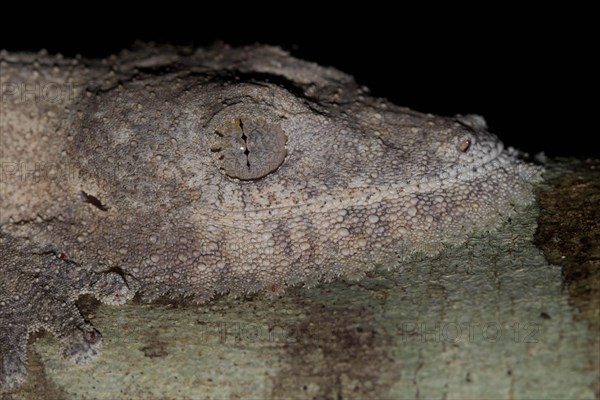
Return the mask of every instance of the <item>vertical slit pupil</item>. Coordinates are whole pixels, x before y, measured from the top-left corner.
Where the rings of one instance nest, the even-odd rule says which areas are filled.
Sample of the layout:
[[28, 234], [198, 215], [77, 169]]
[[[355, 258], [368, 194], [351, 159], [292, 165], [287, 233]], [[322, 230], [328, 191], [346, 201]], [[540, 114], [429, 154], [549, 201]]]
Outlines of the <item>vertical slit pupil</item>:
[[247, 142], [248, 137], [245, 134], [244, 130], [243, 123], [240, 118], [239, 123], [239, 125], [242, 132], [242, 134], [241, 138], [244, 142], [245, 146], [243, 147], [245, 148], [244, 153], [246, 155], [247, 159], [247, 166], [249, 169], [250, 165], [249, 159], [248, 157], [249, 153], [250, 153], [248, 149]]

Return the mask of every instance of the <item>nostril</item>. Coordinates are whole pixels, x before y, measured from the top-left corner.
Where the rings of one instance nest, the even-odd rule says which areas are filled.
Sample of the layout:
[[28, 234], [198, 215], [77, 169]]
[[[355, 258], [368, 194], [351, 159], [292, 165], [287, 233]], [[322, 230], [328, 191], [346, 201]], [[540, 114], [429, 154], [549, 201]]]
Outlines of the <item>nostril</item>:
[[457, 150], [463, 153], [466, 153], [470, 148], [472, 144], [471, 140], [470, 139], [467, 139], [463, 140], [457, 144]]

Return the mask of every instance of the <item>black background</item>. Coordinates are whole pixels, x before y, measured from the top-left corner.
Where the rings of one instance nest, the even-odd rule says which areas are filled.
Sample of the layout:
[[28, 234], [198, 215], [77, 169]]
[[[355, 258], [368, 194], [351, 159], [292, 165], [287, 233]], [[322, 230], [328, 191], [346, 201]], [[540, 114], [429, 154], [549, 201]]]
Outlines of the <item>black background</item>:
[[450, 8], [442, 10], [433, 5], [426, 5], [421, 9], [409, 9], [400, 3], [398, 10], [374, 4], [362, 3], [362, 7], [342, 12], [327, 13], [317, 4], [286, 4], [287, 9], [277, 7], [260, 9], [252, 5], [244, 9], [232, 4], [223, 4], [217, 9], [205, 10], [206, 3], [199, 3], [198, 9], [177, 9], [164, 4], [151, 14], [124, 14], [113, 9], [91, 10], [72, 17], [45, 17], [43, 11], [27, 14], [7, 13], [1, 26], [0, 47], [11, 51], [47, 49], [51, 53], [59, 52], [66, 56], [103, 57], [132, 46], [135, 40], [204, 46], [220, 41], [235, 45], [262, 43], [280, 45], [299, 57], [337, 68], [353, 75], [359, 83], [369, 87], [374, 95], [388, 98], [395, 103], [421, 111], [445, 115], [476, 113], [485, 117], [491, 130], [507, 144], [534, 154], [542, 151], [551, 156], [600, 157], [599, 147], [594, 144], [599, 129], [593, 126], [597, 94], [596, 63], [593, 59], [598, 51], [598, 44], [594, 39], [592, 11], [548, 6], [543, 9], [503, 8], [483, 10]]

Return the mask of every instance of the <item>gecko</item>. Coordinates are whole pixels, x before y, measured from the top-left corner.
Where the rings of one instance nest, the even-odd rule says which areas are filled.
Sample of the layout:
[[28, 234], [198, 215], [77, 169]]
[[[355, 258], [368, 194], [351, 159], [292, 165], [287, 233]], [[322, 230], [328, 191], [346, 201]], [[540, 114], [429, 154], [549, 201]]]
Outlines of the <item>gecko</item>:
[[135, 297], [144, 300], [186, 298], [198, 305], [222, 295], [244, 295], [264, 291], [282, 292], [291, 285], [311, 286], [341, 278], [359, 278], [378, 264], [392, 268], [414, 253], [437, 254], [443, 246], [460, 245], [473, 232], [494, 229], [508, 219], [518, 205], [532, 203], [535, 183], [541, 180], [541, 168], [525, 161], [518, 150], [506, 146], [489, 131], [483, 118], [476, 115], [439, 116], [414, 111], [370, 95], [353, 77], [335, 69], [300, 60], [278, 47], [259, 45], [236, 48], [221, 44], [208, 48], [142, 45], [101, 60], [36, 53], [0, 52], [0, 385], [4, 391], [18, 387], [26, 379], [28, 338], [33, 331], [46, 330], [58, 337], [64, 356], [76, 363], [87, 363], [102, 352], [102, 334], [80, 314], [75, 301], [84, 293], [116, 306]]

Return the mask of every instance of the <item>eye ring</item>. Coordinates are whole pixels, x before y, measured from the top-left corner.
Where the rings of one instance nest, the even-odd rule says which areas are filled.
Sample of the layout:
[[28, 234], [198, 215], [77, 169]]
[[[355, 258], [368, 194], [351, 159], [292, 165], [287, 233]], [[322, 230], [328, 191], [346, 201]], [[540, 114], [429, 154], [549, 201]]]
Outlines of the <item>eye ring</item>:
[[456, 147], [459, 152], [464, 153], [465, 153], [471, 148], [472, 142], [470, 139], [465, 139], [458, 143]]

